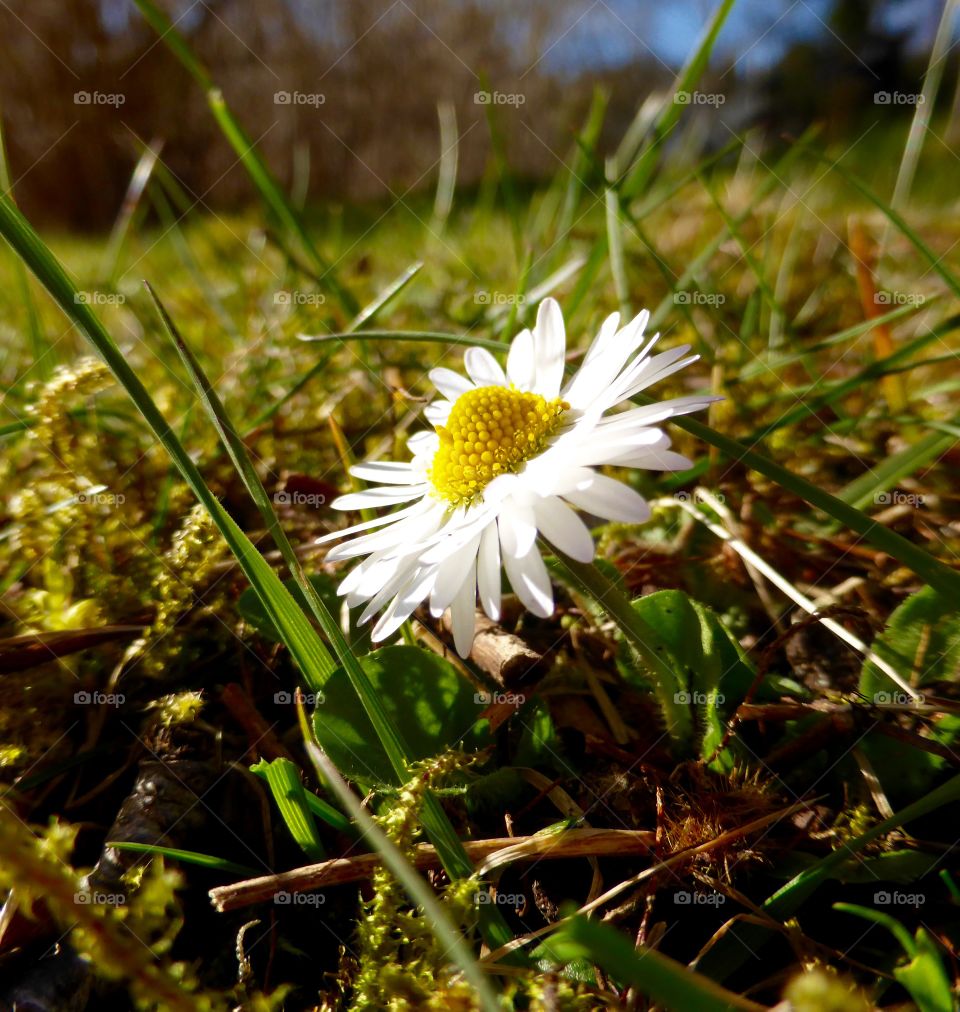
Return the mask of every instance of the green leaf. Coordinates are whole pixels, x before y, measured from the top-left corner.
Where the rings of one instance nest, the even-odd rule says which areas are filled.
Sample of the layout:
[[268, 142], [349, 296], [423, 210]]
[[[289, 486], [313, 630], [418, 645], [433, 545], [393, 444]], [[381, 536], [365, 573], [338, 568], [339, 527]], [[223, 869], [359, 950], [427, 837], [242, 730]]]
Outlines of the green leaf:
[[[631, 606], [653, 635], [652, 648], [671, 665], [680, 686], [672, 702], [677, 707], [687, 707], [692, 717], [684, 726], [691, 726], [699, 737], [699, 754], [705, 758], [712, 755], [724, 736], [727, 716], [742, 700], [754, 680], [755, 670], [733, 637], [712, 610], [678, 590], [664, 590], [634, 600]], [[716, 758], [718, 768], [732, 768], [734, 758], [726, 749]]]
[[893, 969], [894, 976], [912, 996], [921, 1012], [951, 1012], [957, 1008], [956, 1001], [938, 946], [926, 929], [919, 927], [915, 936], [916, 954], [907, 965]]
[[918, 928], [915, 937], [911, 938], [905, 927], [890, 915], [872, 908], [848, 903], [835, 903], [834, 909], [854, 915], [887, 928], [900, 944], [909, 958], [909, 963], [894, 968], [893, 974], [914, 1000], [920, 1012], [953, 1012], [956, 1008], [949, 977], [944, 967], [939, 949], [930, 934], [922, 927]]
[[[960, 666], [960, 610], [955, 599], [951, 599], [929, 586], [908, 598], [892, 612], [883, 632], [874, 641], [872, 649], [879, 657], [904, 674], [912, 686], [920, 687], [936, 682], [956, 679]], [[890, 679], [868, 659], [862, 667], [859, 688], [862, 693], [877, 703], [892, 702], [894, 694]]]
[[296, 765], [287, 759], [281, 757], [269, 762], [263, 760], [251, 767], [252, 771], [266, 780], [278, 809], [294, 840], [312, 861], [323, 861], [326, 856]]
[[[911, 687], [920, 688], [941, 681], [955, 681], [960, 667], [960, 614], [955, 603], [929, 586], [909, 597], [892, 613], [884, 630], [872, 644], [873, 651], [906, 677]], [[898, 797], [910, 797], [922, 793], [945, 764], [944, 758], [919, 748], [911, 748], [878, 732], [870, 732], [861, 744], [886, 792]], [[906, 703], [904, 695], [869, 658], [863, 663], [858, 690], [876, 705]], [[952, 747], [960, 736], [960, 715], [948, 714], [929, 724], [925, 733], [934, 741]]]
[[[360, 663], [389, 718], [403, 728], [411, 761], [433, 757], [456, 745], [465, 747], [480, 746], [484, 736], [476, 724], [484, 705], [476, 701], [475, 690], [447, 660], [418, 648], [402, 645], [386, 647], [360, 658]], [[324, 687], [324, 700], [314, 711], [314, 728], [318, 742], [345, 775], [364, 784], [400, 784], [403, 780], [378, 743], [369, 721], [343, 669], [333, 674]]]
[[630, 985], [665, 1009], [677, 1012], [731, 1012], [738, 1009], [747, 1012], [763, 1012], [764, 1007], [722, 987], [712, 980], [652, 948], [636, 946], [621, 933], [606, 925], [578, 914], [558, 930], [543, 947], [548, 955], [565, 963], [586, 960], [601, 967], [622, 986]]
[[629, 598], [618, 583], [608, 577], [599, 565], [576, 562], [557, 552], [558, 565], [555, 570], [563, 581], [588, 599], [587, 609], [593, 614], [602, 614], [614, 621], [630, 649], [649, 677], [648, 684], [659, 702], [666, 729], [678, 747], [685, 747], [693, 738], [693, 724], [692, 715], [688, 707], [677, 702], [676, 696], [685, 689], [660, 642], [658, 635], [634, 608]]

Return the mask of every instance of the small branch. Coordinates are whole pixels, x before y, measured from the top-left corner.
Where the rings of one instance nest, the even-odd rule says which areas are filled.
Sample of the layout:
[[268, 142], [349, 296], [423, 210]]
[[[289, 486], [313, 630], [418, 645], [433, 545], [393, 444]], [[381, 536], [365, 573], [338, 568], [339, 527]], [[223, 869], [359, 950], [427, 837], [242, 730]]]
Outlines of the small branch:
[[[527, 861], [548, 858], [605, 857], [633, 857], [651, 853], [656, 835], [650, 831], [595, 829], [576, 829], [557, 834], [499, 838], [464, 842], [463, 846], [471, 862], [488, 861], [504, 851], [510, 851], [510, 859]], [[271, 900], [277, 892], [301, 892], [368, 879], [381, 860], [378, 854], [370, 853], [347, 858], [338, 858], [276, 874], [242, 881], [210, 890], [211, 901], [218, 911], [225, 912]], [[412, 863], [419, 869], [440, 867], [440, 861], [433, 845], [419, 844]], [[506, 861], [495, 861], [498, 866]]]

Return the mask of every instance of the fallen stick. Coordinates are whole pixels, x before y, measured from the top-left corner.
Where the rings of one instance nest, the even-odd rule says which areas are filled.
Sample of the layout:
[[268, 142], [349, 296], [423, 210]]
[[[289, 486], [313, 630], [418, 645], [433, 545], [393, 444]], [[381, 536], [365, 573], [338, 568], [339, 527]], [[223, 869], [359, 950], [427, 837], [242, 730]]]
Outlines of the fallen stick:
[[[512, 860], [530, 860], [585, 857], [630, 857], [648, 854], [655, 845], [655, 832], [607, 829], [575, 829], [558, 833], [468, 841], [462, 843], [471, 862], [485, 862], [508, 850]], [[208, 894], [217, 911], [224, 912], [271, 900], [279, 893], [296, 893], [368, 879], [380, 862], [379, 854], [369, 853], [334, 859], [272, 875], [258, 877], [211, 889]], [[432, 844], [418, 844], [412, 860], [418, 869], [440, 867], [440, 861]]]

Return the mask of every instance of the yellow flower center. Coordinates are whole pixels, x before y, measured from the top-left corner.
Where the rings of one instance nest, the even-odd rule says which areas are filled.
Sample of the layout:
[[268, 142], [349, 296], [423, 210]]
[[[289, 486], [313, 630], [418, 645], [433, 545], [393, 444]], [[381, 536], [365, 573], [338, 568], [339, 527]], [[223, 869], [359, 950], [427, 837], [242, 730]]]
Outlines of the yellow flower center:
[[548, 401], [540, 395], [497, 386], [488, 386], [464, 392], [455, 402], [445, 426], [437, 426], [440, 443], [428, 473], [436, 494], [454, 506], [466, 504], [477, 498], [488, 483], [500, 474], [518, 472], [526, 460], [540, 453], [561, 424], [563, 413], [570, 405], [558, 398]]

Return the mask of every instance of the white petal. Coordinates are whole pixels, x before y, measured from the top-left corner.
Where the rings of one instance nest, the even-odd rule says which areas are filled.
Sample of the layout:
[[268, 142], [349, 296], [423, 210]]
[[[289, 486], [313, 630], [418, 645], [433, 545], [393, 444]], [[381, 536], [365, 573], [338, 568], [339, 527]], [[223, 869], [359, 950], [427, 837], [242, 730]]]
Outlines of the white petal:
[[516, 335], [511, 344], [507, 362], [507, 376], [511, 384], [521, 391], [530, 391], [533, 385], [536, 373], [533, 336], [529, 329], [525, 329]]
[[430, 599], [430, 611], [435, 617], [439, 617], [451, 604], [466, 580], [470, 577], [471, 569], [475, 574], [475, 562], [481, 535], [476, 535], [468, 544], [445, 559], [439, 566], [436, 580], [433, 586]]
[[[439, 438], [435, 431], [427, 430], [421, 430], [409, 436], [407, 440], [407, 448], [412, 455], [417, 456], [423, 455], [435, 449], [439, 443]], [[448, 402], [436, 402], [435, 406], [442, 404], [446, 404]]]
[[412, 513], [399, 522], [373, 534], [368, 534], [336, 546], [327, 553], [327, 560], [332, 562], [369, 554], [376, 551], [387, 550], [397, 554], [396, 549], [408, 549], [412, 546], [418, 546], [436, 533], [443, 523], [445, 511], [440, 504], [429, 501], [427, 509]]
[[439, 367], [431, 370], [428, 375], [431, 381], [444, 397], [454, 401], [462, 394], [474, 388], [474, 384], [470, 380], [458, 373], [444, 367]]
[[623, 373], [607, 394], [605, 401], [610, 406], [632, 397], [637, 393], [649, 386], [659, 382], [698, 359], [697, 355], [682, 358], [689, 350], [689, 346], [681, 346], [638, 363], [636, 369], [632, 367]]
[[494, 520], [497, 511], [492, 507], [483, 503], [467, 508], [461, 507], [449, 515], [446, 522], [433, 537], [421, 543], [419, 547], [422, 560], [427, 563], [441, 563], [452, 553], [457, 553], [473, 538], [480, 535], [484, 527]]
[[558, 397], [563, 377], [566, 342], [563, 317], [558, 303], [553, 298], [546, 298], [540, 304], [533, 334], [536, 371], [533, 390], [549, 400]]
[[361, 531], [395, 522], [415, 514], [421, 513], [430, 508], [430, 503], [426, 501], [420, 501], [393, 513], [362, 522], [344, 529], [335, 531], [314, 540], [314, 544], [319, 545], [334, 540], [339, 540]]
[[670, 445], [670, 438], [658, 428], [641, 427], [634, 429], [612, 430], [596, 429], [590, 432], [582, 441], [572, 442], [565, 447], [562, 459], [570, 466], [593, 466], [608, 462], [618, 455], [626, 451], [639, 452], [644, 449], [667, 449]]
[[627, 453], [611, 461], [611, 464], [649, 470], [668, 471], [680, 471], [687, 470], [693, 467], [693, 462], [685, 456], [674, 451], [654, 449], [641, 451], [635, 454]]
[[[614, 383], [631, 354], [644, 342], [644, 328], [650, 315], [644, 311], [611, 337], [607, 338], [599, 350], [590, 349], [594, 352], [582, 365], [565, 390], [564, 397], [573, 408], [584, 408], [601, 395]], [[634, 364], [643, 359], [656, 341], [655, 336], [634, 359]]]
[[548, 574], [544, 563], [537, 549], [534, 545], [527, 554], [521, 557], [504, 555], [503, 560], [512, 588], [526, 608], [538, 617], [547, 618], [553, 613], [553, 596]]
[[508, 386], [506, 376], [502, 368], [489, 351], [478, 347], [470, 347], [464, 354], [464, 364], [471, 378], [478, 387], [491, 386]]
[[349, 494], [339, 497], [331, 504], [333, 508], [343, 510], [355, 510], [367, 508], [374, 508], [398, 503], [421, 497], [429, 491], [429, 486], [425, 483], [396, 487], [388, 487], [384, 486], [371, 488], [362, 492]]
[[437, 426], [444, 425], [448, 419], [453, 406], [451, 402], [446, 400], [441, 400], [432, 402], [425, 407], [423, 412], [424, 416], [430, 424]]
[[498, 621], [500, 617], [501, 587], [500, 560], [498, 529], [496, 524], [491, 524], [483, 530], [480, 541], [477, 565], [477, 583], [480, 602], [487, 615], [494, 621]]
[[377, 461], [368, 461], [354, 465], [349, 469], [352, 476], [369, 481], [377, 481], [392, 485], [409, 485], [416, 484], [423, 479], [418, 478], [409, 462]]
[[639, 425], [652, 425], [672, 417], [682, 415], [703, 409], [713, 403], [724, 399], [720, 396], [710, 395], [690, 395], [671, 399], [649, 405], [635, 408], [607, 417], [600, 422], [598, 427], [603, 430], [612, 427], [618, 427], [629, 420]]
[[570, 491], [587, 487], [593, 480], [594, 472], [584, 466], [570, 466], [565, 453], [559, 453], [551, 450], [529, 463], [520, 476], [526, 486], [532, 489], [540, 496], [555, 495], [564, 495]]
[[563, 497], [570, 503], [588, 513], [610, 520], [628, 522], [642, 522], [650, 517], [650, 507], [641, 495], [621, 482], [599, 474], [594, 474], [593, 480], [586, 489], [565, 493]]
[[371, 641], [378, 642], [393, 634], [429, 594], [437, 570], [429, 567], [417, 575], [404, 590], [398, 593], [378, 621], [371, 634]]
[[476, 560], [475, 557], [469, 568], [467, 577], [451, 605], [450, 614], [455, 647], [460, 657], [465, 658], [469, 655], [473, 642], [475, 632], [476, 592]]
[[535, 542], [537, 534], [536, 522], [532, 507], [520, 505], [512, 501], [505, 501], [501, 506], [498, 521], [503, 556], [523, 556], [527, 554]]
[[396, 574], [384, 584], [370, 600], [358, 621], [360, 625], [364, 624], [372, 618], [395, 595], [399, 598], [405, 590], [418, 580], [421, 568], [414, 556], [408, 556], [404, 563], [399, 566]]
[[593, 560], [595, 552], [595, 545], [591, 534], [585, 523], [572, 509], [557, 498], [552, 497], [539, 500], [534, 507], [537, 525], [543, 536], [562, 552], [577, 561], [587, 563]]
[[620, 312], [614, 312], [605, 319], [599, 331], [589, 347], [582, 363], [587, 364], [608, 347], [611, 340], [618, 330], [620, 316]]
[[355, 566], [342, 580], [337, 590], [338, 596], [346, 596], [349, 607], [353, 607], [372, 598], [395, 575], [403, 561], [395, 557], [385, 558], [383, 553], [376, 553]]

